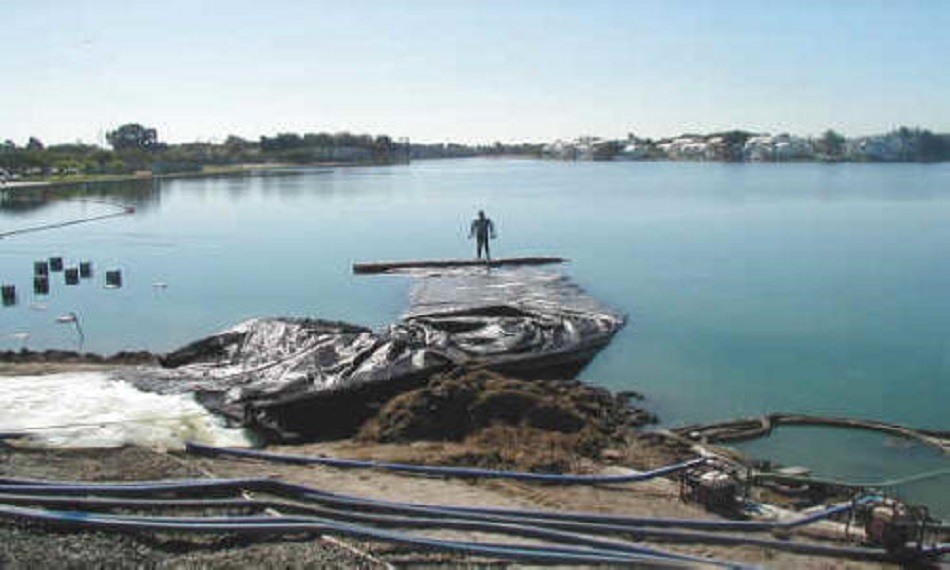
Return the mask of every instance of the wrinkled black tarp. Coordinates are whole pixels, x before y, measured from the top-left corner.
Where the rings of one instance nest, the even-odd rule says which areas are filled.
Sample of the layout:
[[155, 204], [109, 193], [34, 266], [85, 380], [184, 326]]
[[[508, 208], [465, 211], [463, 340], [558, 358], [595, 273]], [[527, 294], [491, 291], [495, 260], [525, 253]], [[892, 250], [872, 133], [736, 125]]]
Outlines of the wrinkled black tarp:
[[237, 420], [246, 417], [248, 406], [259, 409], [330, 391], [346, 391], [370, 385], [423, 376], [459, 366], [484, 366], [527, 377], [553, 368], [561, 378], [574, 374], [596, 354], [624, 324], [624, 317], [601, 305], [562, 274], [530, 269], [485, 270], [473, 269], [407, 273], [415, 280], [409, 309], [402, 320], [379, 332], [349, 324], [310, 319], [266, 318], [251, 320], [163, 356], [163, 368], [139, 369], [131, 380], [140, 388], [163, 393], [196, 392], [207, 407]]

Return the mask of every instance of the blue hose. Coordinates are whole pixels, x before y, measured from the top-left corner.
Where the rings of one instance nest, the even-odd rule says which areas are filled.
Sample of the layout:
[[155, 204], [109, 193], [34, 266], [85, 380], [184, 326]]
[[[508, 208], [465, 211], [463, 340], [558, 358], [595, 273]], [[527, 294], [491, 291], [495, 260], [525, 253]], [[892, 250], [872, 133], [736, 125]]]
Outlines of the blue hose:
[[415, 536], [344, 523], [324, 521], [318, 522], [271, 522], [263, 519], [259, 522], [236, 522], [224, 524], [218, 519], [209, 523], [192, 521], [177, 521], [167, 518], [150, 519], [139, 517], [106, 516], [86, 512], [64, 511], [47, 511], [0, 505], [0, 515], [34, 521], [41, 521], [68, 526], [76, 526], [123, 531], [140, 532], [144, 530], [248, 534], [257, 535], [281, 532], [298, 532], [331, 533], [371, 540], [377, 540], [440, 550], [549, 563], [574, 564], [586, 563], [603, 564], [617, 564], [646, 563], [658, 568], [684, 568], [691, 567], [678, 560], [642, 554], [638, 555], [598, 550], [547, 546], [509, 545], [441, 540]]
[[185, 445], [188, 452], [209, 456], [231, 456], [302, 465], [313, 464], [342, 468], [363, 468], [448, 477], [492, 479], [508, 479], [522, 481], [532, 481], [565, 484], [610, 484], [639, 482], [683, 471], [708, 462], [705, 458], [694, 459], [645, 472], [623, 475], [571, 475], [506, 471], [476, 468], [429, 466], [376, 461], [318, 457], [289, 454], [282, 454], [242, 449], [216, 447], [190, 442]]
[[[425, 518], [389, 517], [377, 515], [363, 515], [326, 508], [302, 507], [297, 505], [247, 499], [153, 500], [117, 499], [104, 499], [97, 497], [76, 497], [58, 498], [45, 495], [31, 496], [19, 494], [11, 495], [0, 493], [0, 504], [4, 503], [81, 506], [90, 507], [186, 507], [247, 508], [252, 507], [262, 510], [266, 508], [307, 510], [311, 515], [315, 510], [324, 514], [331, 513], [338, 518], [402, 527], [451, 528], [461, 530], [508, 533], [533, 538], [619, 551], [624, 553], [643, 554], [699, 563], [731, 567], [735, 564], [664, 551], [644, 546], [612, 542], [583, 535], [518, 523], [491, 520], [487, 517], [463, 518]], [[211, 523], [225, 525], [247, 523], [265, 524], [283, 522], [323, 522], [325, 517], [316, 519], [312, 516], [303, 518], [284, 515], [280, 518], [270, 517], [216, 517], [172, 518], [150, 517], [149, 521], [166, 522]], [[72, 493], [77, 490], [74, 484], [58, 489], [54, 486], [44, 487], [48, 492], [62, 490]], [[168, 490], [168, 486], [163, 486], [162, 491]]]
[[503, 516], [582, 523], [615, 525], [614, 529], [622, 527], [638, 528], [643, 527], [673, 527], [716, 530], [764, 531], [785, 528], [793, 528], [813, 523], [851, 510], [860, 505], [874, 503], [881, 499], [877, 496], [868, 496], [850, 502], [838, 504], [822, 511], [789, 521], [734, 521], [726, 520], [647, 518], [587, 513], [578, 513], [480, 507], [458, 507], [433, 504], [410, 504], [374, 499], [367, 499], [324, 491], [288, 483], [280, 483], [281, 489], [308, 496], [320, 501], [330, 501], [350, 505], [370, 505], [385, 509], [411, 509], [426, 513], [444, 514], [450, 516], [478, 514], [493, 517]]
[[353, 497], [269, 479], [196, 479], [135, 483], [91, 484], [73, 482], [61, 484], [54, 484], [27, 479], [5, 479], [0, 486], [0, 499], [3, 493], [39, 492], [48, 495], [82, 495], [92, 492], [134, 496], [149, 495], [162, 492], [207, 492], [240, 489], [275, 491], [281, 494], [303, 495], [313, 498], [351, 505], [370, 505], [386, 509], [411, 509], [426, 513], [436, 512], [452, 516], [466, 515], [504, 516], [516, 518], [528, 518], [541, 521], [551, 520], [589, 524], [604, 524], [620, 527], [671, 527], [719, 530], [759, 531], [803, 526], [849, 511], [858, 506], [881, 500], [876, 496], [867, 496], [852, 502], [842, 503], [798, 519], [787, 521], [730, 521], [726, 520], [647, 518], [614, 515], [477, 507], [461, 507], [426, 504], [411, 504]]
[[[361, 514], [352, 510], [345, 511], [331, 508], [251, 499], [199, 499], [177, 500], [106, 499], [99, 497], [53, 497], [42, 495], [0, 494], [0, 504], [84, 508], [169, 508], [173, 507], [190, 508], [233, 508], [306, 512], [308, 516], [302, 519], [289, 515], [284, 515], [280, 518], [243, 517], [229, 516], [224, 518], [198, 517], [189, 519], [178, 517], [172, 520], [179, 522], [200, 522], [228, 524], [248, 522], [260, 523], [287, 522], [312, 522], [316, 513], [320, 519], [330, 518], [356, 522], [399, 527], [448, 529], [489, 532], [502, 532], [531, 538], [552, 540], [561, 543], [596, 547], [628, 553], [645, 554], [716, 565], [716, 561], [661, 550], [644, 546], [606, 541], [586, 535], [566, 532], [552, 528], [544, 528], [520, 522], [507, 522], [503, 520], [492, 520], [488, 517], [451, 518], [413, 517], [371, 514]], [[574, 526], [579, 531], [588, 530], [577, 522]], [[153, 516], [148, 520], [159, 520]]]
[[[699, 522], [712, 523], [708, 530], [760, 530], [806, 524], [843, 512], [858, 504], [876, 501], [878, 497], [867, 497], [853, 503], [841, 504], [803, 518], [783, 523], [753, 523], [761, 526], [756, 529], [732, 526], [745, 521], [695, 521], [688, 519], [647, 519], [578, 513], [559, 513], [494, 509], [471, 509], [430, 505], [407, 504], [351, 497], [269, 479], [191, 480], [150, 483], [92, 484], [69, 483], [65, 484], [42, 483], [32, 480], [8, 480], [0, 491], [33, 490], [47, 495], [106, 494], [125, 496], [194, 492], [234, 490], [253, 490], [291, 497], [296, 500], [340, 505], [355, 510], [383, 510], [415, 518], [420, 525], [462, 517], [467, 522], [501, 523], [530, 526], [532, 532], [541, 527], [582, 532], [586, 534], [617, 533], [685, 542], [702, 542], [739, 545], [746, 544], [801, 553], [890, 561], [895, 560], [895, 555], [879, 548], [845, 547], [783, 541], [705, 531], [701, 532], [670, 529], [658, 529], [654, 526], [677, 526], [690, 527]], [[915, 555], [927, 557], [944, 556], [947, 552], [947, 544], [918, 549]], [[428, 517], [433, 520], [422, 519], [419, 515]]]

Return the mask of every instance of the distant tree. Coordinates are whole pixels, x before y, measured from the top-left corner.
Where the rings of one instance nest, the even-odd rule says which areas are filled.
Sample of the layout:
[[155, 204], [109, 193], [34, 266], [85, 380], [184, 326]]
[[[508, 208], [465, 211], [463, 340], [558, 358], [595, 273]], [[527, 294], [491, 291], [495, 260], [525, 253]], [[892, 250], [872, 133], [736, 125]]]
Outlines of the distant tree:
[[944, 138], [933, 134], [928, 130], [924, 130], [919, 133], [917, 144], [917, 159], [924, 162], [934, 162], [948, 159], [949, 148], [947, 148]]
[[90, 169], [100, 173], [106, 171], [109, 163], [113, 160], [113, 153], [103, 149], [99, 149], [92, 154], [91, 158]]
[[830, 158], [841, 158], [844, 154], [846, 140], [845, 137], [831, 129], [824, 132], [817, 142], [818, 147], [821, 153]]
[[712, 134], [708, 138], [721, 137], [723, 141], [722, 159], [731, 162], [738, 162], [743, 160], [743, 148], [748, 139], [752, 137], [753, 133], [740, 130], [733, 130], [725, 132]]
[[30, 137], [28, 142], [25, 148], [30, 151], [42, 151], [45, 147], [43, 143], [39, 139], [35, 137]]
[[606, 161], [613, 160], [616, 155], [619, 154], [623, 147], [622, 143], [618, 141], [607, 141], [596, 144], [593, 146], [592, 159], [598, 161]]
[[244, 148], [252, 144], [251, 142], [245, 139], [235, 135], [228, 135], [224, 143], [225, 147], [238, 148]]
[[279, 152], [304, 147], [304, 140], [300, 135], [295, 133], [280, 133], [273, 137], [262, 136], [260, 140], [261, 150], [268, 152]]
[[901, 126], [895, 133], [899, 140], [900, 144], [899, 161], [909, 161], [915, 159], [915, 149], [918, 133], [905, 126]]
[[373, 138], [369, 135], [365, 134], [361, 135], [357, 135], [346, 131], [344, 131], [334, 135], [336, 145], [340, 147], [351, 147], [368, 149], [372, 149], [373, 145]]
[[323, 149], [332, 149], [335, 145], [335, 140], [333, 135], [325, 132], [319, 133], [309, 133], [304, 136], [304, 140], [307, 146], [315, 147]]
[[138, 150], [149, 151], [158, 150], [164, 146], [158, 142], [157, 130], [153, 128], [148, 128], [136, 123], [131, 123], [120, 126], [117, 130], [106, 133], [106, 139], [115, 151]]
[[372, 152], [375, 160], [388, 160], [395, 150], [395, 146], [391, 138], [385, 135], [378, 135], [374, 140]]

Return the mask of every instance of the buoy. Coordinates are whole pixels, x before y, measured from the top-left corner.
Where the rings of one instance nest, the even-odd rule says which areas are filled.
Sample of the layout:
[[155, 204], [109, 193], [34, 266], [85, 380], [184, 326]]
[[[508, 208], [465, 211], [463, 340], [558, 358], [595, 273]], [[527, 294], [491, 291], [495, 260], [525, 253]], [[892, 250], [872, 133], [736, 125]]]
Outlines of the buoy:
[[80, 276], [79, 269], [75, 267], [65, 268], [64, 274], [65, 280], [66, 285], [78, 285]]
[[16, 304], [16, 289], [14, 285], [7, 284], [0, 287], [0, 297], [2, 297], [2, 302], [4, 306], [10, 306]]
[[40, 276], [44, 276], [48, 275], [49, 271], [49, 263], [45, 260], [40, 261], [34, 261], [34, 275]]
[[49, 257], [49, 267], [50, 271], [56, 272], [63, 271], [64, 267], [63, 264], [63, 257]]
[[34, 289], [34, 293], [38, 295], [45, 295], [49, 294], [49, 280], [48, 276], [44, 275], [38, 275], [34, 277], [33, 285]]
[[120, 270], [107, 270], [105, 274], [105, 283], [107, 288], [120, 288], [122, 285], [122, 278]]
[[80, 278], [87, 279], [92, 277], [93, 270], [92, 269], [92, 261], [82, 261], [79, 265], [79, 274]]

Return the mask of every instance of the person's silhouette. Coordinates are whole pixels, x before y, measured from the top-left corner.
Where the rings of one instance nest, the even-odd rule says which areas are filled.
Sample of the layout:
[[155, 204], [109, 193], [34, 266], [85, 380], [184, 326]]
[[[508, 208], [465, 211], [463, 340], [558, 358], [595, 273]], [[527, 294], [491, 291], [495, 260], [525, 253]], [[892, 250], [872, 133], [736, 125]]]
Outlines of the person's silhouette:
[[482, 256], [482, 249], [484, 249], [486, 260], [491, 260], [490, 254], [489, 239], [496, 239], [495, 227], [491, 219], [486, 217], [483, 210], [479, 210], [478, 217], [472, 221], [470, 230], [469, 239], [475, 236], [477, 244], [476, 253], [479, 260]]

